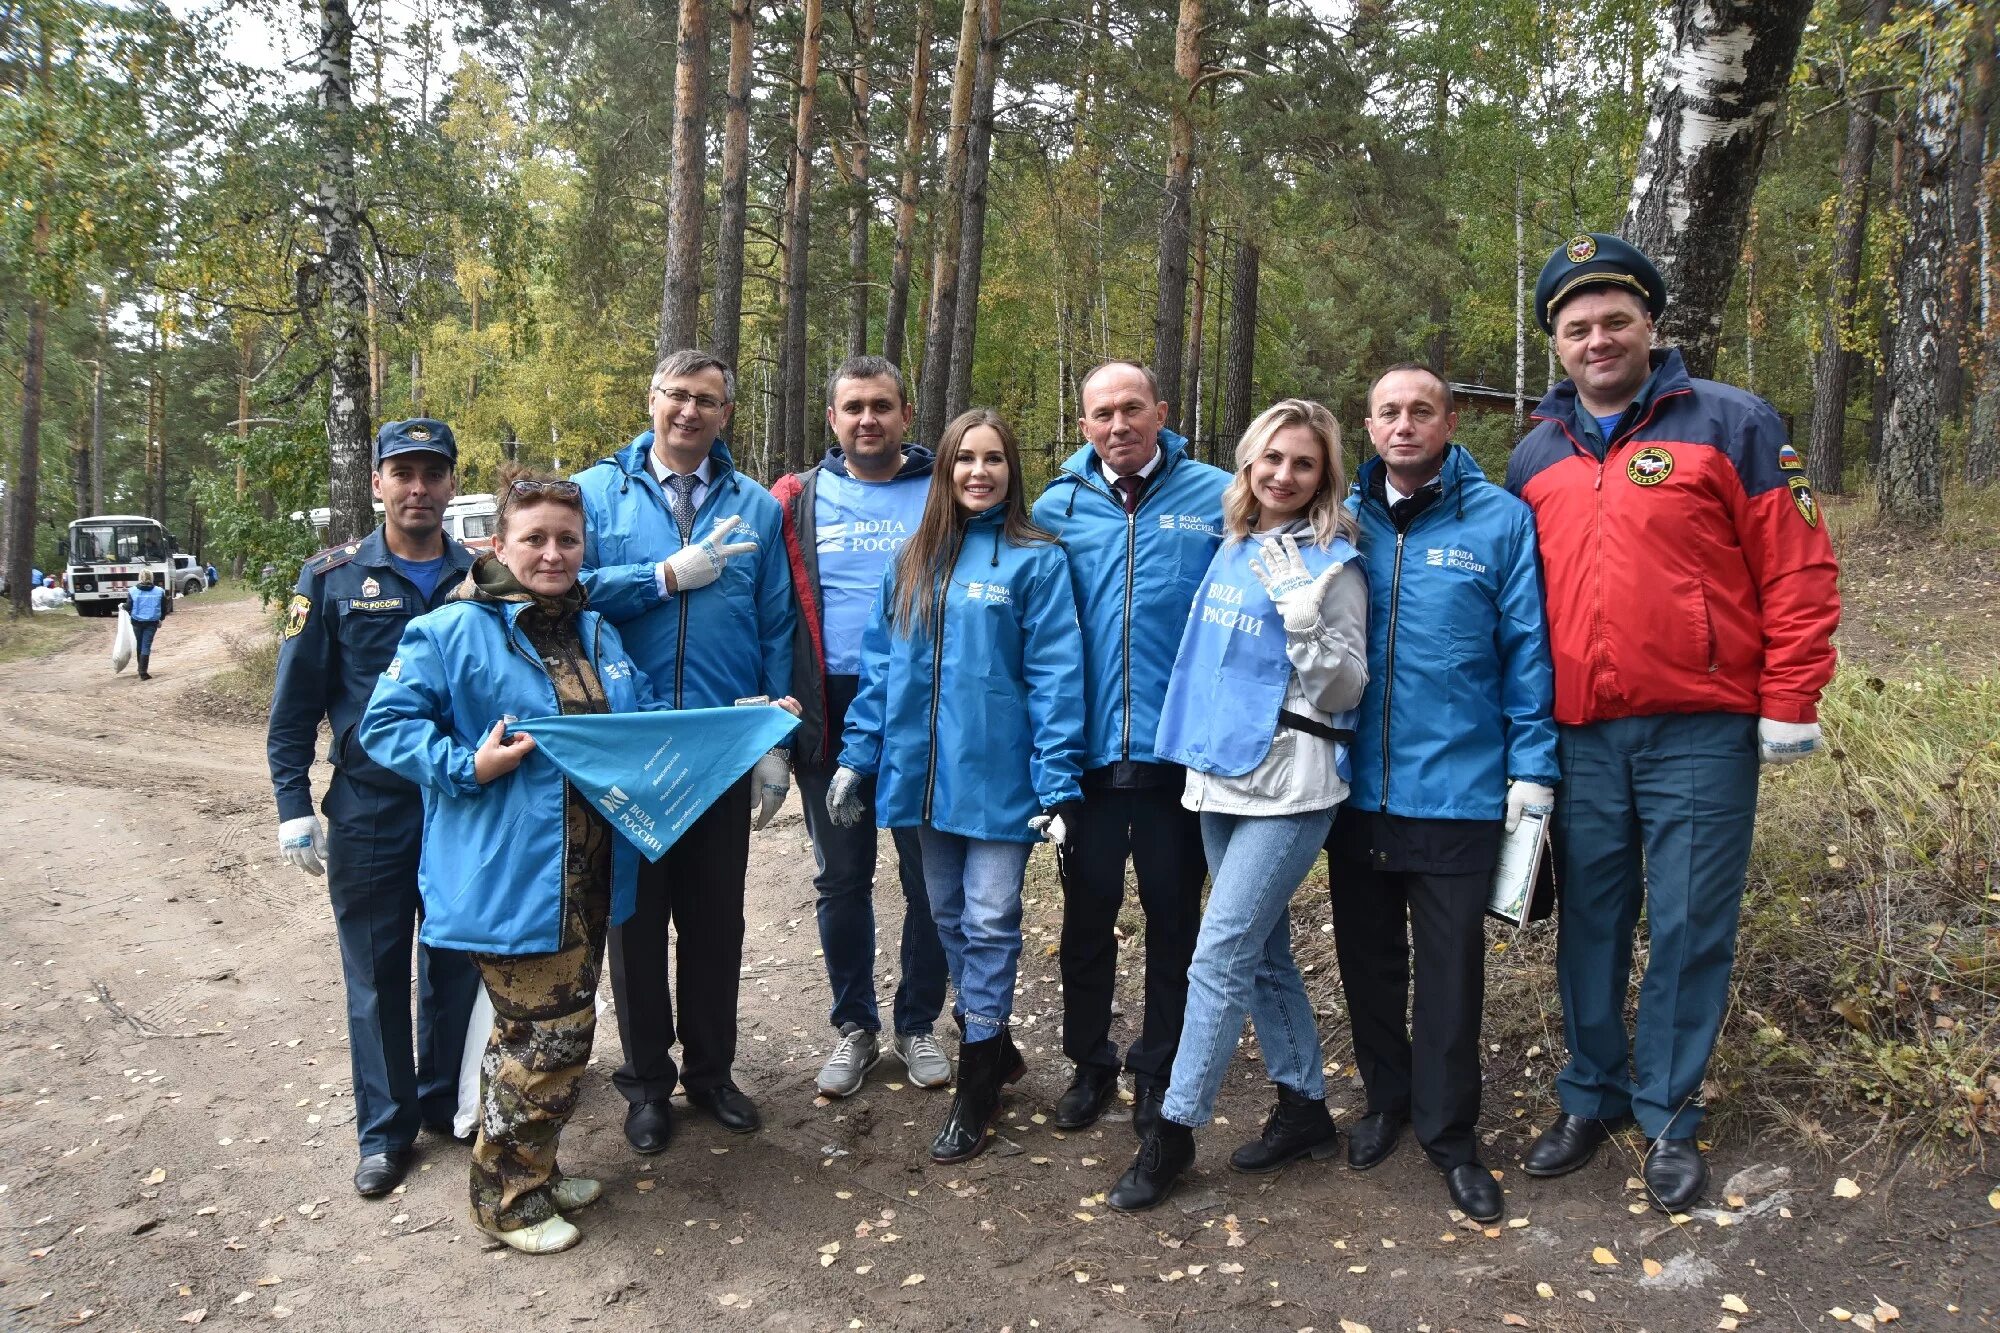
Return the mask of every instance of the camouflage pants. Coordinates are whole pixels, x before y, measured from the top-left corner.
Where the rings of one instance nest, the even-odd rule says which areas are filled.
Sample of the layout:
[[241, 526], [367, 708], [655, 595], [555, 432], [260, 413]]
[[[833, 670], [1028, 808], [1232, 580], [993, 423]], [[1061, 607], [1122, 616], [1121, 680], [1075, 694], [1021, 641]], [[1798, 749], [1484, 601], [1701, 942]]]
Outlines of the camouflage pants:
[[481, 1063], [481, 1126], [472, 1152], [471, 1201], [477, 1223], [490, 1230], [510, 1230], [536, 1224], [557, 1213], [549, 1189], [561, 1176], [557, 1163], [558, 1135], [577, 1105], [596, 1026], [595, 997], [603, 959], [609, 911], [609, 889], [604, 875], [589, 875], [567, 895], [562, 949], [556, 953], [520, 956], [474, 955], [495, 1011], [494, 1026]]

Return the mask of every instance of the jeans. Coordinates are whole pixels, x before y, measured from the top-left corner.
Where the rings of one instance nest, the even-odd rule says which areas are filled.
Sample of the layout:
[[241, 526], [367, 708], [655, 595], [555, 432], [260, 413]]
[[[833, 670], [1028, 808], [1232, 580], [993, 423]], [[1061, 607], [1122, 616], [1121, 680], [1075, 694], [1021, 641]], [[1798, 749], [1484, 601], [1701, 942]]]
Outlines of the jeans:
[[1262, 817], [1201, 813], [1200, 821], [1212, 882], [1189, 976], [1186, 1017], [1162, 1113], [1166, 1119], [1192, 1128], [1208, 1124], [1247, 1012], [1254, 1022], [1270, 1081], [1312, 1099], [1325, 1098], [1321, 1047], [1315, 1018], [1291, 950], [1289, 903], [1317, 856], [1331, 826], [1333, 809], [1292, 815]]
[[135, 620], [131, 622], [135, 637], [135, 654], [139, 656], [150, 655], [155, 636], [162, 622], [157, 620], [147, 621]]
[[938, 932], [945, 952], [968, 1044], [999, 1036], [1009, 1023], [1021, 948], [1021, 899], [1025, 867], [1033, 844], [973, 839], [924, 827], [919, 830], [925, 882]]

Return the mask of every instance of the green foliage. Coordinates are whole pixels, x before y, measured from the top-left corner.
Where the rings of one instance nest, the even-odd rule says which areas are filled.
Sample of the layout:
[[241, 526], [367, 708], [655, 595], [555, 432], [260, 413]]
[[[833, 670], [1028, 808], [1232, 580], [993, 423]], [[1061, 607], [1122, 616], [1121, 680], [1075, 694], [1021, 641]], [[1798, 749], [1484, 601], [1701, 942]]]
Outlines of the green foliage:
[[[304, 515], [325, 501], [327, 464], [325, 437], [303, 429], [258, 428], [243, 439], [220, 437], [211, 442], [222, 466], [194, 480], [194, 499], [208, 516], [217, 546], [244, 559], [244, 575], [267, 605], [282, 599], [296, 583], [300, 566], [320, 545]], [[241, 494], [236, 486], [239, 471], [245, 483]]]

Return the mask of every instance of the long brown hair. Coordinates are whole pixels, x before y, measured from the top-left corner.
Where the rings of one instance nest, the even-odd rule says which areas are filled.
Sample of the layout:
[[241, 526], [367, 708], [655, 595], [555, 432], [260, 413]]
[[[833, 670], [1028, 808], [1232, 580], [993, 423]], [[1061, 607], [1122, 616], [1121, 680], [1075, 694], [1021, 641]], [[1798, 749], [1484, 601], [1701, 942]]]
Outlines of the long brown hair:
[[1325, 549], [1337, 535], [1353, 541], [1357, 526], [1343, 504], [1346, 488], [1338, 425], [1328, 408], [1310, 400], [1284, 399], [1264, 411], [1247, 428], [1235, 451], [1235, 475], [1222, 497], [1226, 541], [1235, 542], [1246, 539], [1260, 518], [1260, 506], [1251, 490], [1249, 469], [1276, 433], [1291, 426], [1306, 426], [1321, 446], [1324, 466], [1322, 480], [1304, 515], [1313, 532], [1313, 544]]
[[1057, 538], [1030, 520], [1018, 441], [997, 410], [975, 407], [950, 422], [936, 447], [931, 484], [919, 527], [898, 554], [891, 622], [898, 633], [909, 636], [916, 627], [934, 628], [940, 601], [940, 585], [948, 576], [972, 513], [958, 500], [953, 479], [956, 459], [966, 435], [980, 426], [992, 429], [1000, 440], [1007, 467], [1008, 487], [1004, 501], [1003, 535], [1013, 546], [1055, 542]]

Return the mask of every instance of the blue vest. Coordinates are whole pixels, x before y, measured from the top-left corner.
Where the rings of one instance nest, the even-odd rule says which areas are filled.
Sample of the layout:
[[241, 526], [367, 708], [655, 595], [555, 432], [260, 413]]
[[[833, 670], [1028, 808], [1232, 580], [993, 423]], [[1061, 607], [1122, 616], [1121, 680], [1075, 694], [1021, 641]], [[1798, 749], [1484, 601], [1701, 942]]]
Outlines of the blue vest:
[[[1252, 772], [1269, 752], [1293, 669], [1287, 654], [1284, 621], [1250, 565], [1261, 544], [1249, 539], [1223, 544], [1211, 562], [1182, 637], [1162, 711], [1156, 746], [1159, 757], [1214, 776], [1238, 777]], [[1344, 538], [1335, 538], [1327, 549], [1301, 542], [1299, 551], [1314, 578], [1332, 564], [1360, 560], [1359, 552]], [[1344, 781], [1349, 777], [1348, 745], [1336, 742], [1336, 768]], [[1352, 710], [1333, 719], [1333, 728], [1351, 732], [1356, 715]]]

